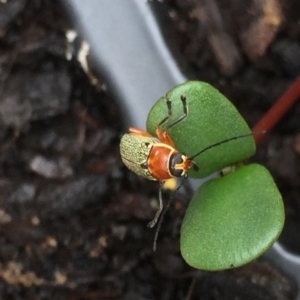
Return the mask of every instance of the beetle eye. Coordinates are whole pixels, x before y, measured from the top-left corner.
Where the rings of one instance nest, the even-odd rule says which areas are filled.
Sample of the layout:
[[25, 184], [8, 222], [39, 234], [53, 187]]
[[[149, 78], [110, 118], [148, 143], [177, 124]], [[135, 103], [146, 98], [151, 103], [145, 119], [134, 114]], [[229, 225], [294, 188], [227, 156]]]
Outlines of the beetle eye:
[[182, 167], [178, 168], [176, 168], [176, 165], [180, 165], [183, 164], [183, 154], [181, 153], [176, 153], [171, 156], [169, 162], [169, 166], [170, 174], [175, 177], [182, 177], [183, 175], [184, 170]]

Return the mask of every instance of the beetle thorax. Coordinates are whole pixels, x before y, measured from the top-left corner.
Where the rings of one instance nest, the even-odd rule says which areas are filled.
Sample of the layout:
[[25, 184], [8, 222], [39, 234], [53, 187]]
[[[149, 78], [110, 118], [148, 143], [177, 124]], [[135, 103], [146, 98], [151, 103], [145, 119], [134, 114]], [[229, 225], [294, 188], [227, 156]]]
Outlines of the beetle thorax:
[[173, 177], [174, 176], [170, 173], [169, 166], [169, 161], [172, 154], [175, 150], [174, 148], [164, 143], [158, 143], [154, 144], [150, 152], [147, 162], [148, 167], [149, 171], [153, 177], [160, 181], [164, 181]]

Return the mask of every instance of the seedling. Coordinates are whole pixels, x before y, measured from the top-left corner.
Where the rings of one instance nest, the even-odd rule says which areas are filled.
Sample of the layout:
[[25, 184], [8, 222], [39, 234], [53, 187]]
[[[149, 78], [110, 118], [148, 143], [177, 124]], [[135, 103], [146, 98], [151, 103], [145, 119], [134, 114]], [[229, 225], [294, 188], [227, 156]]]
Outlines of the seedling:
[[[250, 129], [232, 104], [226, 98], [210, 85], [202, 82], [192, 81], [178, 86], [168, 92], [166, 96], [158, 100], [149, 113], [147, 121], [147, 131], [131, 128], [129, 134], [125, 134], [121, 141], [121, 155], [125, 165], [137, 174], [160, 183], [159, 194], [159, 208], [153, 220], [149, 224], [150, 228], [155, 225], [163, 209], [162, 196], [162, 184], [166, 179], [174, 177], [186, 177], [202, 178], [229, 165], [245, 160], [255, 153], [255, 143]], [[282, 229], [284, 219], [282, 199], [271, 176], [264, 167], [257, 165], [242, 167], [238, 166], [234, 172], [228, 174], [221, 178], [211, 180], [199, 187], [193, 196], [184, 218], [181, 230], [181, 252], [187, 263], [199, 269], [212, 270], [217, 270], [240, 266], [254, 259], [268, 249], [277, 238]], [[157, 237], [156, 231], [155, 242]]]

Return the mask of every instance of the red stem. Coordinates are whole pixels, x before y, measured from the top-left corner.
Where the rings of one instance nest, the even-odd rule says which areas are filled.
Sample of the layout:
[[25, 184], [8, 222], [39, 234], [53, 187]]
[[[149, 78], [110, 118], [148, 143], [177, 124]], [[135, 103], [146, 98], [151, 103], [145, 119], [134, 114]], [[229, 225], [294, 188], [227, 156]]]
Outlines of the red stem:
[[[279, 121], [283, 116], [300, 97], [300, 75], [288, 88], [277, 101], [252, 129], [252, 132], [266, 131], [267, 134]], [[257, 145], [265, 136], [265, 134], [261, 134], [253, 136]]]

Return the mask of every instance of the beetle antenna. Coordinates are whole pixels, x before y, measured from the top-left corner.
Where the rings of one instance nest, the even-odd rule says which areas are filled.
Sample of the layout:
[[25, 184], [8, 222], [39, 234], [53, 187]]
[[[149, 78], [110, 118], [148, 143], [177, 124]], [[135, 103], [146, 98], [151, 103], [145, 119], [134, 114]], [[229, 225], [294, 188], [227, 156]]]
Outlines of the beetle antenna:
[[203, 149], [194, 155], [188, 158], [192, 160], [199, 155], [210, 149], [220, 145], [228, 142], [234, 140], [251, 136], [258, 134], [263, 134], [267, 131], [261, 131], [257, 132], [251, 132], [253, 133], [238, 136], [226, 139], [211, 145]]
[[158, 238], [161, 227], [165, 214], [169, 208], [173, 199], [175, 195], [178, 191], [181, 188], [188, 177], [189, 176], [185, 176], [183, 180], [180, 183], [176, 189], [174, 190], [167, 203], [160, 215], [159, 221], [158, 221], [154, 237], [153, 244], [153, 252], [155, 252], [156, 251], [157, 243]]

